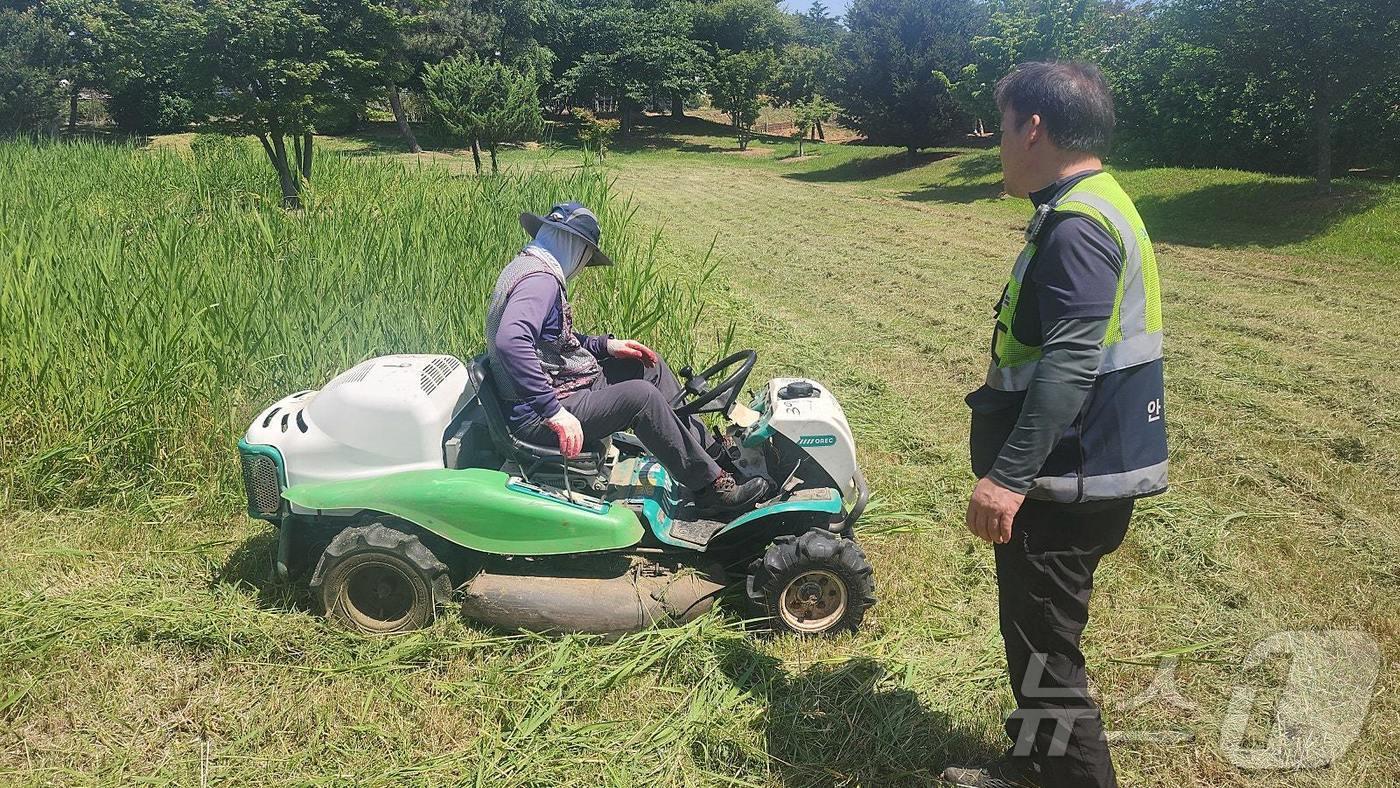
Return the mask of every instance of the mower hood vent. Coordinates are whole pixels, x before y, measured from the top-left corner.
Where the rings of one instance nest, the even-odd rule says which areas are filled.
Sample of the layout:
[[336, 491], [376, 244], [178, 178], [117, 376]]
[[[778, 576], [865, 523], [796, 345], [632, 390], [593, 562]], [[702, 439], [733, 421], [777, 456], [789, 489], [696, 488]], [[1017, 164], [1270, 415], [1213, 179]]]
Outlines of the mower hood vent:
[[420, 376], [420, 386], [425, 394], [432, 394], [441, 383], [454, 371], [461, 366], [461, 362], [454, 357], [446, 356], [440, 356], [423, 367]]
[[355, 366], [328, 382], [323, 389], [330, 390], [345, 384], [361, 382], [366, 378], [376, 365], [377, 359], [370, 359]]

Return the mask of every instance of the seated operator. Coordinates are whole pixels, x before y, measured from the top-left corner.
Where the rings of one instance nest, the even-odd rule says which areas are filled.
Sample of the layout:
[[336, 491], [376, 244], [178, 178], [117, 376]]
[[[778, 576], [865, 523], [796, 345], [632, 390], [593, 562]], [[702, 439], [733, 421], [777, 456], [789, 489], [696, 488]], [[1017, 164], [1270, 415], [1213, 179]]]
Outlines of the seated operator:
[[585, 441], [601, 440], [617, 431], [631, 430], [677, 482], [691, 491], [699, 509], [709, 515], [727, 515], [750, 508], [767, 494], [767, 482], [754, 478], [741, 484], [715, 463], [721, 447], [695, 416], [680, 418], [670, 404], [681, 388], [674, 374], [656, 352], [639, 342], [575, 333], [566, 286], [583, 267], [613, 263], [598, 247], [600, 232], [595, 214], [575, 201], [554, 206], [546, 217], [521, 213], [520, 224], [533, 238], [501, 272], [487, 308], [486, 344], [496, 385], [506, 407], [510, 430], [527, 441], [549, 446], [555, 437], [564, 457], [577, 456]]

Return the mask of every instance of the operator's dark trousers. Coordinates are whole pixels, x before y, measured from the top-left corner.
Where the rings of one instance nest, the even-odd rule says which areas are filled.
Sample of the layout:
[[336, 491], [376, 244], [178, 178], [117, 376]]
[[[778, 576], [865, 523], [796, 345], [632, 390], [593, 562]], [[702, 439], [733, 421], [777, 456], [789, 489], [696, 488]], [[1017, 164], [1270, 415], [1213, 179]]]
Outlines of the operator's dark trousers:
[[1040, 767], [1040, 782], [1049, 788], [1088, 788], [1117, 785], [1098, 708], [1088, 693], [1084, 657], [1078, 646], [1087, 621], [1094, 573], [1101, 558], [1117, 549], [1124, 539], [1133, 509], [1133, 500], [1064, 505], [1027, 498], [1015, 519], [1010, 543], [995, 546], [1001, 632], [1005, 643], [1010, 680], [1019, 709], [1005, 723], [1016, 755], [1029, 755]]
[[[586, 442], [600, 440], [618, 431], [631, 430], [676, 481], [688, 489], [697, 491], [711, 484], [721, 473], [710, 452], [714, 440], [696, 417], [679, 418], [670, 403], [681, 390], [678, 379], [662, 359], [653, 367], [646, 367], [638, 360], [609, 358], [601, 361], [603, 373], [590, 388], [570, 394], [560, 404], [580, 421]], [[557, 444], [557, 437], [547, 425], [542, 422], [521, 428], [522, 438], [548, 446]]]

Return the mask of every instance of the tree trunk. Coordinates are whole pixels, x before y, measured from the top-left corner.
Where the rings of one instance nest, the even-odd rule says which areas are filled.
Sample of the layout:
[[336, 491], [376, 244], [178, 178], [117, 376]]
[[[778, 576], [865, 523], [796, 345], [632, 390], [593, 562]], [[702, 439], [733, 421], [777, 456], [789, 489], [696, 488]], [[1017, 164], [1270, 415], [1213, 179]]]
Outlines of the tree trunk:
[[311, 180], [313, 156], [314, 134], [309, 132], [303, 134], [304, 141], [303, 145], [304, 157], [300, 160], [301, 177], [307, 184]]
[[1316, 147], [1316, 191], [1321, 194], [1326, 194], [1331, 192], [1332, 158], [1331, 144], [1332, 126], [1330, 114], [1331, 104], [1331, 92], [1324, 79], [1318, 85], [1314, 91], [1314, 131]]
[[288, 161], [285, 140], [279, 129], [270, 135], [259, 134], [259, 138], [263, 145], [265, 151], [278, 174], [280, 187], [283, 197], [283, 206], [287, 208], [300, 208], [299, 188]]
[[817, 119], [815, 125], [815, 130], [816, 138], [825, 141], [824, 132], [821, 119]]
[[915, 163], [917, 154], [917, 148], [913, 147], [906, 147], [906, 163], [912, 166]]
[[78, 121], [79, 95], [79, 88], [75, 81], [71, 89], [70, 96], [68, 128], [71, 131], [75, 129]]
[[804, 133], [797, 137], [798, 146], [797, 153], [797, 157], [800, 158], [803, 156], [804, 147], [804, 143], [806, 134]]
[[415, 154], [422, 153], [421, 149], [403, 111], [402, 103], [398, 86], [390, 82], [387, 86], [389, 102], [400, 132], [406, 141], [410, 152]]
[[679, 91], [673, 91], [671, 95], [671, 117], [674, 119], [680, 119], [685, 117], [684, 108], [684, 102], [683, 97]]
[[622, 136], [630, 136], [632, 127], [632, 109], [630, 101], [624, 100], [620, 104], [621, 118], [621, 128], [620, 132]]
[[475, 171], [477, 175], [481, 174], [482, 170], [481, 151], [481, 147], [478, 139], [473, 138], [471, 145], [471, 149], [475, 167]]
[[492, 174], [495, 175], [499, 173], [498, 167], [497, 150], [497, 144], [493, 142], [488, 145], [488, 149], [491, 162]]

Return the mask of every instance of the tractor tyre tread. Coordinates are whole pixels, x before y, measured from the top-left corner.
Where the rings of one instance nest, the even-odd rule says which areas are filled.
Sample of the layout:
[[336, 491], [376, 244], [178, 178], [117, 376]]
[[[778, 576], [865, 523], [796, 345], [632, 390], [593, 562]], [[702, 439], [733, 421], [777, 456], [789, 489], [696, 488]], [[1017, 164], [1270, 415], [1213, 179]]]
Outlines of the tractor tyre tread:
[[866, 610], [876, 602], [873, 569], [864, 552], [854, 540], [842, 537], [823, 529], [812, 529], [800, 535], [786, 535], [775, 538], [762, 557], [751, 563], [748, 581], [749, 597], [769, 621], [772, 631], [787, 631], [776, 608], [776, 602], [791, 579], [807, 569], [820, 568], [835, 572], [847, 586], [847, 612], [831, 627], [819, 634], [833, 635], [843, 631], [855, 631], [863, 620]]
[[322, 614], [326, 613], [322, 588], [328, 571], [346, 557], [365, 551], [374, 550], [392, 554], [410, 564], [426, 580], [432, 599], [432, 612], [427, 620], [434, 618], [438, 609], [452, 602], [453, 590], [448, 567], [415, 535], [381, 521], [376, 521], [366, 525], [346, 528], [334, 537], [324, 551], [314, 570], [308, 586], [321, 602]]

